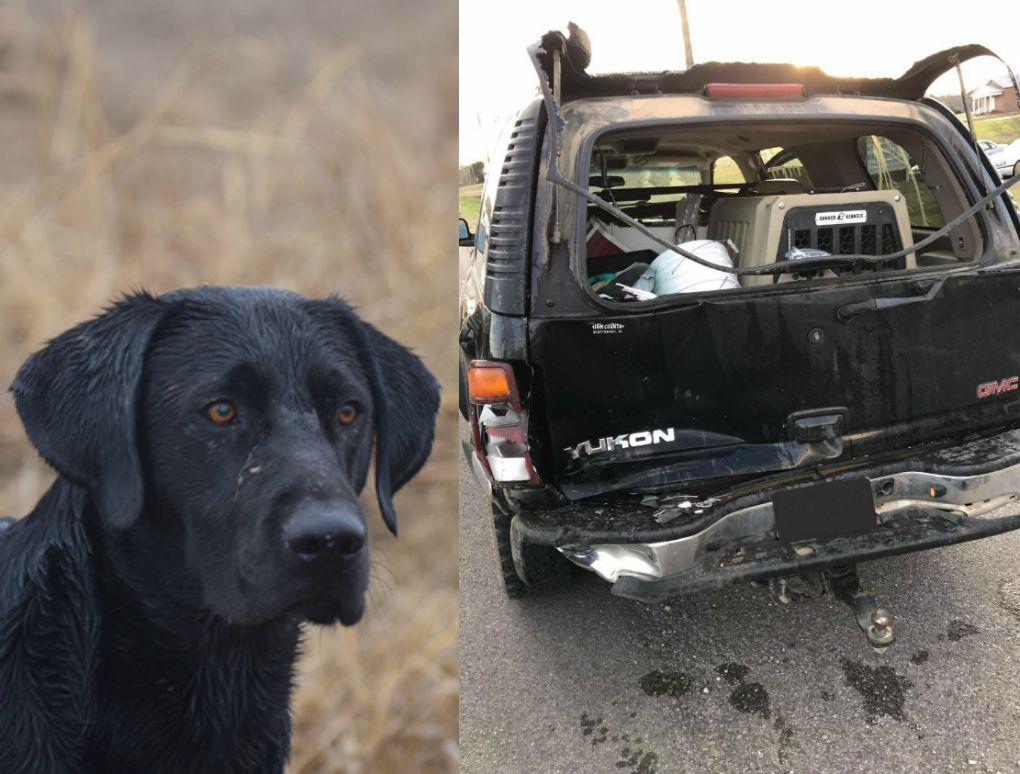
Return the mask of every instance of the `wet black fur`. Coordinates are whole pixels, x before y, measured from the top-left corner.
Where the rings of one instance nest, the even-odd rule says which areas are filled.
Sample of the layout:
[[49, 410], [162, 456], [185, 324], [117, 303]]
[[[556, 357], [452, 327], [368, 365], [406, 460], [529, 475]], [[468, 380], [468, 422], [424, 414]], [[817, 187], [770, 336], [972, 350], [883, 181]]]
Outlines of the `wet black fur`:
[[[30, 515], [14, 523], [0, 523], [0, 772], [277, 772], [289, 755], [289, 701], [302, 621], [353, 623], [360, 617], [367, 578], [367, 549], [328, 577], [311, 578], [278, 551], [280, 521], [302, 497], [354, 502], [365, 483], [375, 438], [377, 500], [391, 530], [397, 527], [390, 496], [421, 467], [432, 445], [439, 385], [414, 355], [361, 320], [340, 300], [311, 301], [285, 292], [250, 288], [200, 288], [162, 296], [134, 295], [58, 337], [24, 364], [11, 389], [31, 442], [60, 475]], [[208, 382], [239, 392], [244, 419], [223, 433], [200, 416], [201, 390], [190, 387]], [[361, 425], [334, 426], [334, 399], [357, 396]]]

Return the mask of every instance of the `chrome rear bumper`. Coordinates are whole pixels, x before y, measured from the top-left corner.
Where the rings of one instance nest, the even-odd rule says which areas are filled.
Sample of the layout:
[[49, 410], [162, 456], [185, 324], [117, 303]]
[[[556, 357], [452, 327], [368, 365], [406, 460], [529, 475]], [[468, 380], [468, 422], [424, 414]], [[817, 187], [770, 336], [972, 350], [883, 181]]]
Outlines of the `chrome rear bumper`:
[[[799, 558], [812, 565], [828, 553], [833, 561], [871, 558], [976, 539], [1020, 527], [1020, 516], [1009, 516], [1002, 520], [976, 518], [1020, 499], [1020, 462], [1000, 469], [971, 475], [950, 475], [920, 471], [908, 471], [870, 477], [879, 519], [879, 532], [895, 524], [903, 537], [899, 542], [888, 528], [871, 551], [865, 541], [840, 538], [846, 546], [857, 545], [849, 554], [807, 541], [789, 548], [790, 567], [783, 567], [777, 555], [770, 555], [772, 575], [783, 569], [795, 571]], [[752, 545], [769, 552], [769, 540], [778, 547], [774, 532], [775, 520], [771, 501], [731, 511], [701, 531], [678, 538], [654, 542], [611, 542], [556, 546], [559, 551], [571, 561], [613, 583], [629, 578], [626, 588], [636, 589], [640, 583], [676, 579], [670, 586], [680, 587], [683, 575], [698, 572], [698, 580], [710, 569], [715, 558], [726, 564], [723, 546], [740, 552], [739, 546]], [[938, 534], [903, 532], [904, 523], [923, 513]]]

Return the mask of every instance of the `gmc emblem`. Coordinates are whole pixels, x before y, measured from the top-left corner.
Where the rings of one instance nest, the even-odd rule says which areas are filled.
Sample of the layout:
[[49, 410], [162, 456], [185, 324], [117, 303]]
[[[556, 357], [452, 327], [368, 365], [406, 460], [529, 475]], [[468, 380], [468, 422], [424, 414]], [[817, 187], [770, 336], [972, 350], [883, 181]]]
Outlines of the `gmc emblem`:
[[981, 399], [1007, 392], [1014, 391], [1020, 388], [1020, 376], [1011, 376], [1003, 379], [999, 381], [995, 381], [978, 385], [977, 390], [977, 398]]

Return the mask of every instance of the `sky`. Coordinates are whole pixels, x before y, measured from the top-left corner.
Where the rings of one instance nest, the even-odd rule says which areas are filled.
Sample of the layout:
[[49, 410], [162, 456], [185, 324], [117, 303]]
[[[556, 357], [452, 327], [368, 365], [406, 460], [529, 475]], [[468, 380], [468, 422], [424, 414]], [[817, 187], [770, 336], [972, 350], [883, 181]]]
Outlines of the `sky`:
[[[718, 61], [786, 62], [818, 66], [834, 76], [898, 76], [919, 59], [944, 48], [965, 43], [982, 43], [1008, 61], [1015, 72], [1020, 72], [1020, 1], [1004, 0], [966, 5], [934, 0], [854, 0], [853, 4], [805, 0], [772, 0], [766, 3], [749, 0], [686, 0], [695, 62]], [[460, 163], [486, 158], [502, 127], [535, 92], [537, 81], [524, 48], [550, 29], [566, 30], [568, 21], [577, 22], [590, 36], [593, 57], [589, 72], [681, 70], [685, 65], [677, 0], [516, 0], [511, 4], [471, 0], [460, 0]], [[968, 90], [1002, 73], [1002, 66], [987, 58], [963, 65]], [[959, 92], [955, 71], [934, 84], [933, 93]]]

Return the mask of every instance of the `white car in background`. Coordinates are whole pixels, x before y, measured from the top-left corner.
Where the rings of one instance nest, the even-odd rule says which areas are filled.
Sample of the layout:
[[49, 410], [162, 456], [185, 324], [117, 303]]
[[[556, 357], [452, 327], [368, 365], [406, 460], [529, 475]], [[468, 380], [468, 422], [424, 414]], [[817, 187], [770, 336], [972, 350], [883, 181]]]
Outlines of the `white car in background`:
[[1015, 175], [1020, 174], [1020, 139], [1016, 139], [1011, 144], [1004, 146], [1000, 146], [998, 149], [986, 150], [986, 154], [998, 173], [1003, 179]]

